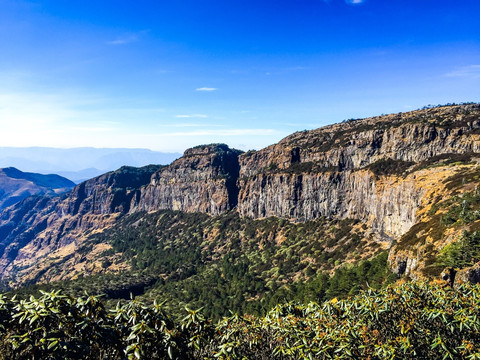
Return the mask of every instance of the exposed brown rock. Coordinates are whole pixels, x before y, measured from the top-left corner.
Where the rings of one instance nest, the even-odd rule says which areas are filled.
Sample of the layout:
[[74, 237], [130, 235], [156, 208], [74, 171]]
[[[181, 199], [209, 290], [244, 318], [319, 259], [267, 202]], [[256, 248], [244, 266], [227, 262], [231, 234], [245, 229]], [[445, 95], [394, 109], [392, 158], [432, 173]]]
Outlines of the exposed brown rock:
[[463, 283], [469, 282], [475, 284], [480, 284], [480, 262], [479, 262], [474, 265], [470, 267], [463, 269], [459, 270], [456, 274], [454, 284], [454, 286], [458, 286], [462, 284]]
[[411, 179], [400, 181], [393, 177], [382, 180], [389, 182], [388, 186], [380, 183], [370, 171], [361, 170], [359, 171], [329, 172], [314, 174], [259, 174], [246, 180], [240, 180], [240, 189], [238, 210], [241, 215], [256, 218], [272, 216], [278, 216], [297, 221], [304, 221], [313, 219], [323, 216], [331, 218], [355, 218], [372, 223], [372, 227], [383, 237], [389, 237], [398, 236], [410, 228], [415, 222], [415, 214], [425, 190], [415, 186], [415, 182]]
[[239, 169], [238, 158], [240, 151], [231, 149], [223, 144], [212, 144], [193, 148], [185, 151], [184, 156], [175, 161], [171, 165], [160, 170], [153, 175], [149, 185], [144, 188], [134, 202], [132, 212], [144, 210], [153, 211], [164, 209], [179, 210], [189, 212], [202, 212], [216, 215], [229, 210], [236, 206], [238, 193], [237, 182]]

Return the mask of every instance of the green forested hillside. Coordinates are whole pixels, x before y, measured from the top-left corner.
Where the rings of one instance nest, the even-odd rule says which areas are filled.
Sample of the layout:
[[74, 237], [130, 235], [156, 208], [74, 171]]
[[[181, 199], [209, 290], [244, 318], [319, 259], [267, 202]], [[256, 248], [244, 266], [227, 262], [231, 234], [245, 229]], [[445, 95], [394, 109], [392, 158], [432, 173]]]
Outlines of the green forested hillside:
[[131, 294], [149, 299], [155, 298], [165, 300], [175, 313], [179, 313], [183, 306], [200, 307], [204, 306], [206, 315], [215, 319], [228, 314], [230, 310], [260, 315], [280, 302], [291, 300], [305, 301], [316, 301], [354, 294], [368, 285], [377, 287], [396, 278], [388, 269], [386, 252], [382, 251], [377, 242], [366, 239], [364, 227], [354, 220], [330, 221], [320, 219], [304, 223], [293, 223], [277, 218], [255, 220], [240, 218], [235, 212], [216, 217], [196, 213], [192, 214], [170, 211], [161, 211], [153, 214], [140, 213], [125, 217], [116, 227], [93, 236], [80, 251], [86, 254], [98, 243], [110, 243], [112, 248], [103, 252], [98, 260], [106, 270], [118, 263], [130, 265], [130, 270], [117, 273], [108, 273], [95, 275], [79, 274], [76, 280], [33, 286], [21, 289], [17, 293], [29, 294], [39, 289], [63, 289], [74, 295], [80, 295], [85, 289], [94, 294], [103, 294], [108, 299], [129, 299]]

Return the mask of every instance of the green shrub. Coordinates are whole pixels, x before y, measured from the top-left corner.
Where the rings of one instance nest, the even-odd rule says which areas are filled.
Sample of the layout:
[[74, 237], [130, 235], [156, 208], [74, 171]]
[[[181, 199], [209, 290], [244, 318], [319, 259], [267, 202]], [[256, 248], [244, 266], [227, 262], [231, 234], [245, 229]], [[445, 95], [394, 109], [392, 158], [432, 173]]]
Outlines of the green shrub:
[[379, 290], [367, 289], [354, 297], [343, 300], [333, 299], [322, 304], [312, 302], [306, 305], [290, 303], [275, 306], [263, 317], [233, 315], [222, 319], [215, 325], [203, 317], [200, 310], [187, 309], [183, 319], [176, 324], [164, 310], [164, 306], [155, 302], [148, 306], [136, 300], [131, 300], [108, 311], [97, 297], [89, 296], [70, 298], [57, 292], [45, 293], [39, 298], [32, 297], [28, 300], [8, 299], [0, 294], [0, 359], [7, 359], [216, 359], [371, 359], [480, 359], [480, 318], [479, 313], [480, 287], [466, 284], [454, 290], [441, 283], [404, 283]]
[[473, 265], [480, 260], [480, 232], [478, 231], [470, 232], [464, 231], [460, 240], [446, 246], [440, 253], [437, 259], [437, 263], [443, 266], [462, 269]]

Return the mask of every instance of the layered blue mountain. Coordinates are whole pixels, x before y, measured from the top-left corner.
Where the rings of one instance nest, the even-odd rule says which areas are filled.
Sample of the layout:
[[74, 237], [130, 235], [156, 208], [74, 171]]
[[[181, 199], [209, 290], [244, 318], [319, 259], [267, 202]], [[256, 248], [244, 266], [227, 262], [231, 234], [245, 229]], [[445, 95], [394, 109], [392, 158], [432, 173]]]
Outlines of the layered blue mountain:
[[23, 172], [13, 167], [0, 169], [0, 210], [17, 203], [27, 197], [34, 195], [40, 195], [51, 196], [60, 194], [71, 190], [75, 185], [75, 183], [64, 177], [54, 174], [46, 175], [35, 173]]
[[0, 168], [12, 166], [26, 171], [44, 174], [56, 173], [78, 183], [110, 171], [126, 166], [142, 167], [151, 164], [168, 164], [182, 155], [178, 153], [170, 153], [154, 151], [147, 149], [115, 148], [93, 148], [89, 147], [65, 149], [42, 147], [0, 147]]

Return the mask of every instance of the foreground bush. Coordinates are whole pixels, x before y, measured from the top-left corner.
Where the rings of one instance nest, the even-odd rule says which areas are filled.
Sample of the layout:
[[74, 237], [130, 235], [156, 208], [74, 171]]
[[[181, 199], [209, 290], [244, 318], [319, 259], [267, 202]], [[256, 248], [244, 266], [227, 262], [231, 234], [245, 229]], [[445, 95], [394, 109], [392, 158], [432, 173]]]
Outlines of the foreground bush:
[[347, 300], [332, 300], [321, 305], [313, 303], [307, 305], [287, 304], [276, 306], [263, 317], [244, 315], [225, 318], [215, 325], [204, 319], [200, 312], [187, 309], [186, 317], [176, 325], [165, 312], [161, 304], [145, 305], [134, 300], [107, 311], [97, 297], [70, 298], [57, 292], [43, 293], [43, 297], [26, 300], [8, 299], [0, 295], [0, 358], [13, 359], [234, 359], [480, 359], [480, 287], [464, 285], [454, 290], [441, 284], [405, 283], [377, 291], [369, 290]]

